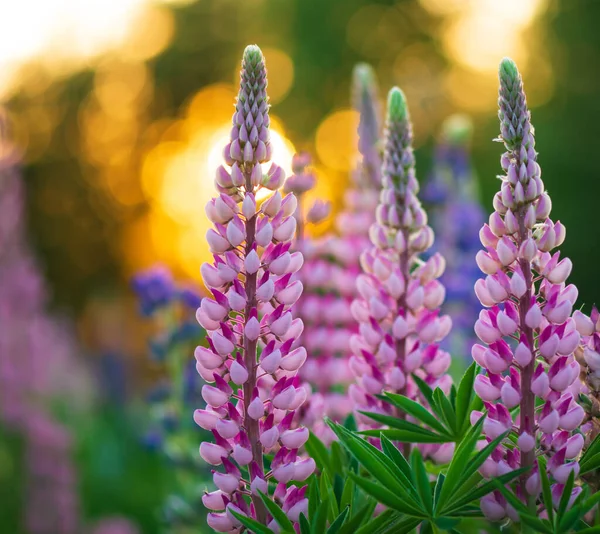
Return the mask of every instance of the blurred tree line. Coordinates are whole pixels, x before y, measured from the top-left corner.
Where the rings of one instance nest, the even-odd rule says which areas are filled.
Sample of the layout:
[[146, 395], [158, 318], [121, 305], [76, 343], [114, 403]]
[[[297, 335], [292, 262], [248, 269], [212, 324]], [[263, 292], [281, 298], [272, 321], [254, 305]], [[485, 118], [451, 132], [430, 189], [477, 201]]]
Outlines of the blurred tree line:
[[[374, 63], [383, 89], [405, 82], [392, 67], [402, 52], [417, 43], [427, 51], [427, 60], [441, 73], [450, 63], [439, 42], [439, 32], [445, 20], [431, 14], [416, 0], [370, 2], [366, 0], [249, 0], [241, 3], [227, 0], [202, 0], [173, 9], [175, 33], [168, 48], [148, 62], [153, 88], [130, 157], [128, 179], [138, 181], [142, 148], [153, 142], [144, 124], [175, 117], [183, 104], [201, 87], [216, 82], [233, 83], [241, 49], [250, 42], [283, 50], [294, 61], [294, 82], [287, 97], [274, 105], [273, 112], [285, 121], [287, 134], [298, 148], [313, 150], [314, 131], [330, 111], [349, 105], [348, 89], [352, 66], [360, 60]], [[42, 155], [29, 159], [25, 170], [29, 189], [30, 231], [55, 292], [55, 303], [80, 313], [90, 295], [109, 287], [125, 291], [126, 278], [119, 238], [124, 228], [148, 209], [143, 198], [126, 206], [113, 202], [96, 184], [97, 169], [82, 157], [81, 107], [93, 89], [94, 71], [86, 71], [52, 83], [40, 96], [20, 95], [11, 103], [17, 117], [35, 104], [58, 108], [61, 116]], [[567, 225], [568, 235], [563, 250], [574, 262], [572, 280], [580, 289], [580, 301], [587, 306], [600, 299], [595, 277], [600, 256], [600, 233], [595, 210], [600, 188], [596, 175], [595, 150], [598, 144], [600, 115], [600, 35], [596, 29], [600, 14], [600, 2], [589, 0], [562, 0], [553, 2], [531, 31], [542, 32], [554, 75], [555, 90], [550, 100], [532, 110], [543, 177], [554, 203], [553, 216]], [[499, 132], [493, 106], [489, 112], [474, 115], [475, 131], [473, 154], [485, 207], [489, 210], [499, 168], [500, 148], [491, 141]], [[428, 119], [428, 132], [433, 133], [447, 114], [459, 110], [445, 95], [442, 86], [432, 89], [436, 79], [426, 81], [427, 96], [419, 103]], [[357, 30], [356, 13], [370, 5], [394, 7], [399, 15], [391, 21], [371, 27], [368, 11]], [[420, 141], [417, 155], [420, 178], [426, 177], [433, 139], [430, 134]], [[337, 176], [336, 188], [342, 189], [344, 176]], [[348, 42], [364, 37], [359, 48]], [[198, 205], [198, 217], [203, 217], [203, 206]], [[533, 73], [537, 58], [531, 58]]]

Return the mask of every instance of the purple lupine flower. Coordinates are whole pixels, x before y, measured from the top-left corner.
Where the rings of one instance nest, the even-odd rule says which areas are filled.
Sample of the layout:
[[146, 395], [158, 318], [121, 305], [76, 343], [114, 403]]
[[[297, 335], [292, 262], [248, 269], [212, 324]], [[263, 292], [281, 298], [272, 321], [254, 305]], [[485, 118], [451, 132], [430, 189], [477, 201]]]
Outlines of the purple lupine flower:
[[[571, 439], [584, 417], [583, 409], [574, 401], [573, 388], [580, 371], [574, 352], [581, 339], [571, 312], [577, 297], [577, 287], [565, 284], [572, 267], [570, 260], [550, 251], [564, 242], [565, 228], [561, 223], [550, 220], [551, 201], [544, 188], [534, 146], [535, 142], [521, 77], [514, 62], [505, 58], [500, 65], [499, 114], [502, 140], [506, 148], [501, 160], [503, 171], [501, 190], [494, 197], [494, 211], [479, 233], [484, 249], [477, 254], [477, 263], [486, 276], [475, 284], [475, 292], [484, 307], [475, 325], [475, 331], [482, 342], [472, 348], [473, 359], [487, 371], [476, 378], [475, 391], [484, 400], [488, 413], [482, 429], [488, 440], [509, 432], [515, 435], [513, 440], [507, 440], [497, 448], [485, 467], [485, 476], [492, 477], [517, 467], [532, 468], [516, 485], [516, 495], [531, 506], [537, 503], [541, 489], [537, 457], [545, 453], [554, 492], [560, 492], [571, 471], [578, 472], [577, 460], [583, 444]], [[491, 494], [482, 501], [482, 510], [491, 520], [513, 515], [513, 511], [499, 495]], [[514, 419], [509, 410], [519, 407], [518, 415]]]
[[[230, 143], [225, 147], [224, 158], [228, 167], [218, 168], [216, 182], [220, 195], [207, 204], [206, 213], [215, 226], [206, 234], [215, 261], [202, 266], [203, 281], [212, 291], [213, 298], [204, 299], [197, 313], [198, 322], [208, 331], [208, 348], [200, 347], [196, 350], [197, 370], [208, 383], [201, 390], [208, 407], [194, 413], [195, 422], [214, 434], [214, 441], [201, 443], [200, 454], [206, 462], [221, 469], [214, 472], [213, 480], [218, 489], [204, 496], [204, 504], [213, 511], [208, 516], [208, 526], [219, 532], [231, 531], [240, 525], [230, 511], [251, 515], [264, 524], [277, 525], [267, 512], [257, 490], [269, 493], [268, 479], [274, 479], [278, 483], [273, 497], [293, 521], [297, 521], [300, 510], [306, 512], [305, 488], [287, 487], [288, 481], [304, 481], [315, 468], [313, 459], [300, 459], [297, 452], [309, 436], [307, 429], [291, 426], [296, 412], [308, 395], [296, 373], [306, 358], [304, 347], [291, 348], [303, 330], [302, 320], [293, 318], [290, 309], [300, 294], [290, 295], [290, 277], [299, 270], [303, 261], [301, 252], [289, 252], [296, 229], [296, 198], [292, 193], [283, 197], [277, 189], [284, 183], [284, 171], [274, 163], [265, 174], [261, 164], [270, 161], [269, 123], [265, 59], [257, 46], [248, 46], [244, 52], [239, 93], [234, 114]], [[261, 206], [257, 205], [256, 195], [263, 188], [275, 191]], [[275, 452], [268, 474], [264, 469], [264, 453]], [[241, 470], [247, 470], [249, 476], [242, 479]], [[251, 506], [245, 499], [251, 494]]]
[[[305, 209], [305, 195], [317, 184], [316, 176], [310, 167], [311, 157], [305, 153], [294, 156], [292, 165], [293, 175], [286, 179], [283, 191], [295, 193], [298, 203], [298, 207], [295, 213], [297, 228], [294, 249], [302, 252], [304, 259], [304, 268], [296, 274], [297, 288], [289, 290], [294, 298], [296, 293], [302, 289], [302, 295], [294, 304], [293, 312], [303, 321], [304, 329], [302, 336], [296, 340], [293, 348], [303, 345], [312, 356], [301, 368], [299, 374], [302, 379], [306, 381], [303, 385], [310, 395], [307, 401], [298, 411], [299, 421], [325, 442], [330, 441], [332, 433], [322, 419], [326, 414], [338, 419], [334, 408], [344, 402], [335, 402], [344, 397], [331, 391], [333, 384], [345, 383], [345, 362], [337, 357], [347, 341], [339, 330], [340, 320], [344, 319], [343, 310], [339, 310], [339, 298], [325, 285], [331, 280], [322, 280], [323, 271], [332, 263], [322, 245], [331, 242], [332, 236], [316, 239], [305, 236], [304, 229], [308, 223], [317, 224], [329, 215], [330, 204], [316, 200], [310, 208]], [[324, 305], [329, 310], [325, 317], [322, 313]]]
[[[204, 339], [204, 332], [195, 319], [194, 313], [202, 301], [199, 291], [191, 285], [176, 282], [167, 267], [157, 266], [138, 273], [131, 283], [139, 297], [141, 314], [153, 320], [157, 332], [149, 339], [150, 356], [160, 364], [165, 375], [164, 379], [154, 385], [146, 396], [149, 412], [148, 423], [141, 440], [144, 446], [161, 454], [170, 465], [181, 472], [189, 470], [197, 472], [200, 459], [195, 451], [198, 437], [189, 432], [189, 425], [195, 426], [185, 414], [201, 400], [200, 389], [203, 383], [195, 369], [195, 359], [191, 357], [192, 348]], [[197, 502], [197, 493], [194, 487], [186, 482], [178, 484], [176, 500], [166, 499], [163, 510], [164, 518], [168, 522], [179, 521], [181, 514], [193, 508]], [[190, 507], [173, 506], [174, 502], [186, 504]]]
[[[485, 214], [477, 198], [476, 183], [474, 174], [469, 158], [468, 147], [472, 127], [470, 121], [465, 117], [456, 114], [445, 121], [435, 153], [433, 174], [426, 187], [423, 197], [433, 204], [430, 213], [431, 224], [437, 238], [429, 253], [441, 252], [447, 262], [447, 268], [440, 280], [446, 289], [446, 299], [442, 308], [452, 319], [453, 329], [441, 346], [454, 354], [466, 356], [475, 341], [472, 326], [476, 319], [480, 309], [480, 304], [472, 289], [475, 282], [479, 276], [479, 272], [472, 259], [480, 248], [479, 231], [485, 220]], [[438, 202], [438, 192], [444, 191], [442, 202]]]
[[167, 307], [174, 299], [176, 295], [176, 287], [171, 273], [165, 266], [156, 266], [139, 273], [133, 278], [131, 284], [140, 301], [140, 310], [143, 316], [151, 317], [157, 310]]
[[368, 230], [375, 219], [374, 214], [378, 202], [381, 182], [380, 132], [381, 126], [377, 85], [375, 75], [370, 66], [361, 63], [354, 68], [352, 92], [353, 107], [359, 114], [358, 138], [359, 160], [352, 174], [352, 186], [344, 192], [344, 209], [336, 218], [336, 226], [341, 238], [335, 245], [333, 252], [340, 262], [347, 267], [355, 278], [360, 272], [359, 261], [361, 253], [369, 244]]
[[33, 412], [26, 421], [26, 458], [27, 466], [25, 479], [27, 495], [27, 513], [25, 517], [27, 532], [34, 534], [75, 534], [80, 532], [80, 519], [76, 472], [72, 459], [73, 448], [69, 431], [43, 412]]
[[[437, 280], [443, 272], [445, 263], [439, 252], [424, 263], [419, 257], [433, 244], [433, 232], [427, 224], [427, 217], [417, 197], [418, 185], [415, 174], [412, 144], [412, 129], [404, 95], [397, 87], [389, 92], [386, 126], [384, 159], [382, 169], [382, 191], [376, 213], [377, 221], [370, 228], [371, 248], [362, 253], [361, 262], [364, 273], [357, 278], [357, 286], [360, 296], [352, 304], [353, 315], [360, 324], [359, 333], [351, 339], [353, 355], [351, 366], [356, 376], [356, 383], [349, 388], [357, 410], [392, 412], [392, 408], [375, 397], [383, 391], [391, 391], [416, 399], [418, 390], [411, 377], [412, 372], [421, 377], [430, 385], [448, 391], [452, 382], [446, 372], [450, 362], [449, 354], [439, 349], [439, 345], [451, 328], [451, 318], [440, 314], [439, 308], [443, 301], [445, 292], [442, 284]], [[360, 414], [359, 421], [364, 426], [374, 424]], [[426, 448], [428, 453], [435, 453], [432, 447]]]
[[358, 139], [358, 147], [361, 158], [360, 164], [354, 179], [367, 189], [381, 186], [381, 163], [379, 142], [381, 131], [381, 114], [376, 76], [370, 65], [362, 63], [355, 66], [353, 73], [352, 96], [353, 107], [359, 114]]
[[26, 508], [24, 517], [26, 530], [32, 534], [76, 534], [80, 531], [76, 473], [72, 458], [72, 446], [69, 431], [52, 417], [48, 407], [59, 396], [80, 405], [85, 401], [82, 394], [88, 385], [75, 357], [73, 339], [65, 325], [47, 314], [45, 284], [26, 240], [24, 209], [25, 188], [18, 170], [19, 154], [8, 138], [4, 114], [0, 113], [0, 421], [8, 431], [20, 434], [24, 442], [24, 483]]
[[[296, 245], [303, 253], [306, 264], [299, 275], [305, 290], [294, 308], [306, 326], [301, 341], [311, 356], [300, 370], [300, 375], [314, 391], [301, 411], [301, 421], [325, 443], [336, 438], [324, 420], [325, 415], [336, 421], [342, 420], [353, 409], [345, 390], [354, 378], [348, 363], [351, 352], [349, 342], [351, 335], [357, 332], [357, 325], [350, 311], [351, 302], [356, 295], [356, 278], [360, 271], [359, 254], [368, 244], [368, 228], [374, 220], [374, 212], [380, 188], [380, 170], [379, 145], [380, 119], [376, 82], [371, 66], [360, 64], [354, 70], [352, 92], [352, 104], [359, 114], [358, 143], [360, 158], [352, 176], [352, 185], [345, 193], [346, 207], [337, 220], [339, 236], [328, 234], [320, 238], [304, 238], [302, 230], [306, 222], [317, 223], [329, 213], [329, 205], [317, 200], [307, 212], [304, 222], [302, 210], [298, 210], [298, 228]], [[288, 188], [303, 184], [314, 186], [316, 179], [299, 179], [308, 174], [304, 169], [310, 162], [307, 156], [297, 159], [299, 165], [284, 187]], [[294, 189], [300, 206], [303, 201], [302, 196], [305, 190]]]
[[434, 206], [443, 205], [454, 194], [462, 195], [466, 193], [467, 199], [475, 196], [475, 183], [468, 150], [467, 148], [469, 144], [472, 132], [472, 125], [468, 117], [461, 115], [452, 115], [445, 120], [442, 126], [442, 131], [438, 143], [435, 148], [433, 174], [424, 186], [421, 197], [424, 203]]

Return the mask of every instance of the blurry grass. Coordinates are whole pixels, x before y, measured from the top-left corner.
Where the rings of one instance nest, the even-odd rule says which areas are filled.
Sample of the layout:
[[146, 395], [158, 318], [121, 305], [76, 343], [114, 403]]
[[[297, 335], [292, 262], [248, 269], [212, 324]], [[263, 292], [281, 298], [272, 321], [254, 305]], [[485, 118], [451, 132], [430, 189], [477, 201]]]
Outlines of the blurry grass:
[[122, 407], [111, 406], [104, 408], [77, 429], [79, 442], [78, 463], [80, 467], [80, 490], [82, 497], [82, 511], [88, 520], [110, 515], [124, 515], [139, 526], [140, 532], [147, 534], [160, 533], [159, 512], [167, 493], [169, 473], [160, 456], [156, 453], [145, 449], [141, 444], [138, 430], [141, 426], [133, 414], [123, 411]]

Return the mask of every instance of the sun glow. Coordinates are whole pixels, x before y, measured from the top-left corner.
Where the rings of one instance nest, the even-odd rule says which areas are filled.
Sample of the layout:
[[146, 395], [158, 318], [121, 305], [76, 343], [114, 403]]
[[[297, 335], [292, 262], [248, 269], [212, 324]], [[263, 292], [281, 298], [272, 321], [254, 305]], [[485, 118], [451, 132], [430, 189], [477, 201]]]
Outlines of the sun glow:
[[[38, 63], [56, 77], [86, 66], [90, 60], [104, 53], [119, 50], [127, 55], [128, 51], [139, 60], [148, 58], [161, 51], [171, 38], [172, 24], [170, 12], [158, 6], [168, 2], [159, 0], [50, 0], [20, 0], [16, 2], [0, 2], [0, 70], [2, 77], [0, 84], [0, 97], [11, 95], [23, 82], [23, 67], [31, 63]], [[137, 42], [135, 47], [127, 47], [133, 41]]]
[[[145, 154], [141, 175], [143, 193], [151, 208], [134, 230], [125, 236], [123, 248], [128, 260], [128, 270], [133, 272], [150, 264], [150, 258], [166, 263], [183, 276], [199, 279], [199, 266], [212, 257], [205, 243], [205, 234], [212, 225], [204, 213], [204, 207], [217, 193], [214, 183], [216, 168], [224, 163], [222, 152], [228, 142], [231, 128], [231, 106], [235, 96], [235, 87], [225, 84], [215, 84], [203, 88], [190, 99], [180, 118], [150, 127], [160, 129], [156, 144]], [[291, 174], [291, 162], [296, 147], [286, 138], [284, 128], [275, 116], [271, 116], [270, 138], [273, 149], [272, 161], [281, 166], [287, 175]], [[266, 173], [271, 163], [262, 165]], [[264, 195], [269, 193], [265, 188]]]

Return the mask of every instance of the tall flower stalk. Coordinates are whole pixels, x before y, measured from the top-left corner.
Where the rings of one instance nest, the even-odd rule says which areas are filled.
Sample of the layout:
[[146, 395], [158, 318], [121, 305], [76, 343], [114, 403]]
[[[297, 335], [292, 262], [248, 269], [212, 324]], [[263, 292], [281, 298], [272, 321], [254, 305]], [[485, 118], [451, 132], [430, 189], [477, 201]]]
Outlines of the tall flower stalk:
[[350, 311], [352, 301], [356, 296], [356, 278], [360, 273], [359, 256], [369, 243], [368, 229], [374, 221], [374, 214], [380, 189], [381, 164], [379, 151], [380, 125], [379, 96], [374, 72], [369, 65], [359, 64], [354, 68], [351, 95], [353, 107], [359, 114], [358, 137], [358, 161], [352, 173], [350, 186], [345, 190], [343, 211], [338, 216], [336, 222], [338, 235], [331, 233], [319, 238], [307, 237], [303, 231], [307, 223], [318, 223], [329, 214], [329, 204], [317, 200], [305, 213], [302, 208], [304, 195], [316, 185], [316, 177], [308, 166], [310, 162], [308, 155], [300, 155], [294, 159], [294, 175], [287, 179], [284, 188], [297, 194], [299, 208], [297, 212], [298, 225], [296, 247], [304, 254], [305, 264], [299, 276], [305, 289], [294, 310], [303, 321], [305, 329], [300, 341], [311, 355], [300, 371], [300, 376], [313, 391], [309, 401], [301, 409], [301, 419], [325, 444], [336, 438], [324, 419], [324, 415], [339, 422], [353, 410], [346, 391], [353, 379], [353, 374], [349, 367], [350, 337], [357, 332], [357, 325]]
[[[358, 137], [358, 161], [352, 173], [352, 185], [344, 192], [344, 210], [336, 217], [336, 226], [341, 238], [333, 244], [332, 251], [350, 277], [356, 278], [360, 273], [360, 257], [365, 248], [370, 244], [368, 230], [375, 220], [374, 215], [381, 189], [381, 117], [378, 88], [375, 74], [368, 64], [358, 64], [353, 71], [352, 99], [353, 107], [359, 114]], [[355, 296], [355, 284], [352, 283], [350, 293], [346, 292], [346, 296]]]
[[77, 490], [77, 474], [73, 460], [73, 443], [68, 427], [60, 423], [51, 411], [59, 397], [77, 401], [78, 405], [85, 404], [86, 377], [75, 358], [73, 338], [68, 328], [46, 311], [46, 287], [33, 254], [27, 242], [24, 206], [25, 202], [25, 188], [18, 168], [19, 153], [8, 137], [6, 117], [0, 109], [0, 423], [11, 432], [21, 435], [24, 441], [24, 478], [25, 529], [32, 534], [75, 534], [80, 531], [81, 523]]
[[[296, 227], [295, 211], [298, 203], [292, 193], [284, 197], [276, 190], [284, 183], [284, 171], [273, 163], [266, 174], [261, 166], [270, 160], [271, 152], [265, 60], [258, 46], [248, 46], [243, 55], [240, 89], [233, 118], [231, 140], [224, 149], [224, 158], [228, 168], [221, 166], [217, 172], [216, 182], [220, 195], [207, 204], [207, 215], [215, 225], [206, 236], [215, 261], [202, 266], [203, 281], [212, 291], [213, 298], [204, 298], [197, 314], [199, 322], [208, 332], [208, 348], [198, 347], [196, 354], [198, 371], [209, 384], [203, 386], [202, 395], [207, 404], [206, 409], [195, 411], [197, 424], [213, 433], [215, 441], [201, 443], [200, 453], [204, 460], [224, 470], [214, 472], [213, 480], [218, 490], [205, 495], [204, 504], [215, 512], [208, 514], [208, 524], [217, 531], [229, 531], [240, 525], [231, 511], [253, 517], [261, 523], [275, 525], [261, 498], [261, 492], [276, 501], [292, 521], [298, 521], [300, 512], [307, 513], [306, 487], [286, 486], [290, 480], [303, 481], [312, 473], [315, 465], [312, 459], [298, 459], [298, 450], [308, 438], [308, 429], [292, 426], [295, 412], [308, 396], [296, 373], [306, 358], [304, 347], [291, 348], [304, 327], [300, 319], [293, 319], [290, 309], [302, 292], [302, 282], [290, 280], [302, 265], [302, 253], [290, 251]], [[262, 205], [257, 205], [257, 194], [264, 188], [275, 191]], [[265, 469], [264, 456], [271, 452], [275, 453], [269, 469]], [[267, 482], [272, 479], [278, 483], [272, 495]]]
[[[353, 315], [360, 324], [358, 335], [353, 336], [351, 343], [354, 355], [350, 363], [356, 376], [356, 384], [351, 386], [350, 393], [359, 411], [395, 413], [391, 407], [375, 397], [385, 390], [416, 398], [419, 392], [410, 374], [418, 375], [431, 386], [449, 390], [451, 378], [445, 374], [450, 362], [449, 354], [439, 349], [439, 343], [449, 332], [451, 325], [450, 317], [441, 315], [439, 309], [444, 299], [444, 287], [437, 279], [443, 273], [445, 262], [438, 253], [424, 263], [418, 256], [431, 247], [434, 237], [432, 229], [427, 224], [427, 218], [417, 196], [419, 187], [415, 174], [415, 163], [412, 146], [412, 128], [404, 95], [399, 88], [393, 88], [388, 96], [384, 154], [382, 169], [382, 189], [376, 213], [377, 221], [370, 228], [371, 248], [363, 253], [361, 262], [364, 273], [357, 278], [357, 288], [360, 296], [352, 304]], [[361, 416], [362, 425], [373, 425], [370, 421]], [[404, 417], [404, 413], [396, 412], [397, 416]]]
[[[472, 356], [487, 372], [477, 377], [474, 389], [484, 401], [488, 413], [483, 428], [488, 441], [509, 431], [513, 436], [500, 445], [484, 466], [484, 475], [492, 477], [518, 467], [529, 468], [516, 487], [517, 495], [536, 513], [541, 489], [538, 458], [545, 454], [553, 484], [552, 493], [559, 496], [571, 472], [579, 473], [578, 458], [584, 438], [576, 431], [585, 416], [583, 410], [575, 401], [571, 389], [579, 374], [579, 365], [573, 356], [581, 338], [571, 314], [578, 293], [575, 286], [565, 284], [573, 265], [568, 258], [560, 259], [560, 252], [550, 253], [565, 240], [565, 226], [550, 219], [551, 201], [545, 190], [535, 148], [534, 134], [521, 77], [514, 62], [505, 58], [500, 65], [499, 114], [501, 131], [499, 139], [507, 148], [500, 161], [505, 174], [501, 178], [501, 188], [494, 198], [494, 211], [479, 233], [485, 249], [477, 254], [477, 263], [486, 277], [476, 282], [475, 291], [485, 309], [475, 324], [475, 330], [482, 343], [473, 347]], [[499, 519], [508, 514], [518, 519], [501, 495], [496, 493], [482, 498], [482, 509], [490, 519]]]

